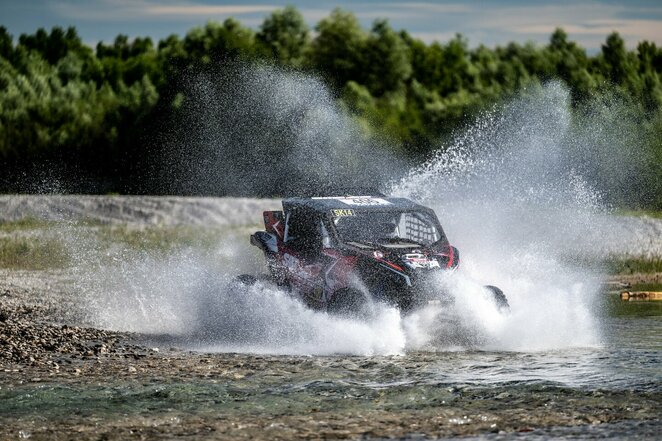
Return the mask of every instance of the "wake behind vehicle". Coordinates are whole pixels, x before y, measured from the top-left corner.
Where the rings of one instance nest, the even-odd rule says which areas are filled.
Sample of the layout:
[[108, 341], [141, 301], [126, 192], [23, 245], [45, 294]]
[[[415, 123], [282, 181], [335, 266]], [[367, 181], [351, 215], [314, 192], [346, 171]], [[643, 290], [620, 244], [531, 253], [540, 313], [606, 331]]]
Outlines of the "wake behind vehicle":
[[[454, 270], [459, 264], [459, 252], [448, 240], [433, 210], [405, 198], [388, 197], [375, 193], [361, 196], [301, 197], [286, 198], [282, 201], [283, 211], [267, 211], [263, 213], [265, 230], [252, 234], [249, 241], [263, 251], [272, 281], [290, 289], [311, 307], [349, 315], [359, 314], [371, 300], [397, 306], [404, 314], [440, 297], [435, 277], [440, 271]], [[487, 286], [499, 308], [508, 308], [508, 303], [502, 291], [495, 287]], [[241, 276], [244, 282], [252, 283], [255, 279], [251, 276]]]

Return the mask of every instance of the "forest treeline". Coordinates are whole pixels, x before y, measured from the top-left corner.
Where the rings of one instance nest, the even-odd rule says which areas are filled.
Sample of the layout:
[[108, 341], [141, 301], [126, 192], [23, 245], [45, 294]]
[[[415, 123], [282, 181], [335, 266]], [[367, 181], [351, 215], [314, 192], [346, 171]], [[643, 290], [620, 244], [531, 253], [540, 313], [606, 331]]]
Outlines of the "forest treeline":
[[[0, 26], [0, 165], [3, 170], [0, 191], [39, 191], [38, 177], [48, 180], [55, 167], [63, 177], [70, 173], [80, 176], [78, 184], [64, 188], [71, 191], [136, 193], [160, 191], [141, 180], [151, 156], [158, 153], [151, 144], [165, 123], [174, 124], [187, 98], [187, 78], [228, 62], [259, 60], [316, 75], [329, 85], [339, 103], [359, 121], [369, 136], [387, 137], [404, 156], [423, 158], [482, 111], [532, 85], [558, 79], [568, 86], [574, 107], [608, 93], [629, 106], [650, 151], [654, 152], [646, 173], [652, 176], [646, 185], [656, 187], [662, 179], [662, 49], [645, 40], [629, 51], [618, 33], [608, 35], [598, 54], [590, 55], [558, 28], [545, 45], [511, 43], [506, 46], [470, 48], [466, 39], [459, 35], [447, 42], [424, 43], [404, 30], [396, 31], [384, 20], [376, 20], [370, 29], [363, 28], [353, 13], [337, 9], [310, 29], [297, 9], [288, 7], [269, 14], [256, 31], [231, 18], [191, 29], [184, 37], [173, 35], [159, 41], [118, 35], [113, 43], [99, 43], [94, 49], [84, 44], [74, 28], [41, 30], [15, 38]], [[632, 207], [662, 208], [661, 190], [618, 203]]]

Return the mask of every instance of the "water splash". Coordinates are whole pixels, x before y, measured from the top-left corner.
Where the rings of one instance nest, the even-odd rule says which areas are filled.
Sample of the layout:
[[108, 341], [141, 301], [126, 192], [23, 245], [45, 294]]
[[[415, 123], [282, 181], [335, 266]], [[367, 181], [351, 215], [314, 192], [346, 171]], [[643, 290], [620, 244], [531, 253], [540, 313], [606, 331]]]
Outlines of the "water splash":
[[165, 193], [219, 195], [239, 195], [308, 194], [339, 186], [350, 187], [372, 182], [374, 186], [398, 175], [404, 168], [402, 159], [397, 156], [384, 140], [374, 140], [340, 108], [330, 90], [318, 78], [266, 65], [227, 63], [212, 75], [200, 75], [189, 78], [185, 103], [182, 109], [182, 123], [164, 131], [164, 161], [154, 173], [154, 178]]
[[[237, 247], [233, 238], [219, 243], [215, 253], [174, 254], [167, 259], [123, 255], [109, 277], [96, 277], [87, 290], [93, 294], [92, 320], [102, 327], [180, 337], [187, 347], [203, 350], [297, 354], [389, 354], [421, 350], [484, 349], [526, 351], [600, 345], [597, 297], [602, 276], [599, 272], [580, 268], [567, 257], [593, 246], [588, 233], [601, 213], [602, 195], [584, 174], [589, 153], [581, 149], [586, 138], [578, 136], [571, 115], [569, 93], [558, 83], [535, 89], [483, 116], [449, 147], [387, 186], [390, 193], [410, 197], [435, 208], [452, 243], [459, 247], [463, 258], [460, 271], [440, 276], [439, 285], [456, 297], [452, 308], [429, 307], [403, 318], [392, 308], [382, 307], [370, 321], [347, 320], [310, 310], [283, 291], [267, 284], [239, 290], [230, 283], [235, 274], [261, 271], [260, 256], [245, 257], [249, 246]], [[327, 183], [332, 176], [348, 176], [357, 182], [368, 176], [382, 183], [385, 177], [398, 176], [399, 161], [391, 170], [362, 169], [359, 177], [355, 168], [324, 169], [321, 164], [358, 157], [359, 133], [350, 120], [343, 115], [319, 82], [269, 69], [249, 71], [246, 77], [255, 85], [232, 92], [233, 101], [205, 82], [197, 86], [210, 101], [198, 101], [203, 129], [199, 138], [200, 158], [188, 158], [189, 175], [173, 180], [185, 184], [213, 185], [217, 177], [227, 184], [222, 175], [227, 145], [236, 140], [260, 153], [274, 133], [280, 142], [293, 142], [284, 166], [275, 172], [299, 176], [301, 184]], [[484, 284], [494, 284], [505, 290], [511, 305], [510, 315], [500, 315], [485, 289]], [[252, 185], [258, 177], [247, 167], [244, 180], [233, 183], [233, 191]], [[232, 121], [218, 121], [215, 108], [231, 102]], [[211, 264], [222, 252], [239, 262], [220, 269]], [[186, 171], [175, 167], [177, 177]]]
[[[584, 239], [603, 213], [602, 194], [584, 179], [577, 169], [585, 142], [574, 132], [568, 91], [559, 83], [551, 83], [486, 114], [473, 126], [458, 137], [453, 145], [421, 166], [410, 171], [408, 176], [390, 186], [393, 194], [415, 198], [435, 209], [451, 241], [461, 250], [461, 270], [445, 283], [456, 293], [458, 314], [466, 321], [473, 323], [484, 335], [483, 348], [515, 350], [535, 350], [596, 345], [600, 343], [599, 308], [597, 298], [602, 277], [599, 271], [579, 267], [574, 259], [598, 245]], [[495, 284], [505, 291], [511, 303], [511, 314], [507, 318], [496, 316], [476, 298], [482, 284]]]
[[250, 270], [250, 265], [233, 269], [227, 268], [220, 270], [210, 265], [214, 255], [188, 252], [180, 252], [165, 260], [135, 256], [115, 266], [108, 274], [85, 279], [85, 290], [94, 294], [89, 297], [88, 313], [92, 323], [103, 328], [147, 334], [155, 344], [174, 342], [190, 349], [214, 352], [241, 352], [283, 354], [396, 354], [404, 352], [405, 336], [401, 329], [399, 312], [393, 308], [379, 305], [377, 314], [370, 320], [364, 321], [347, 319], [312, 310], [288, 293], [271, 284], [258, 283], [253, 286], [244, 286], [234, 280], [234, 273]]

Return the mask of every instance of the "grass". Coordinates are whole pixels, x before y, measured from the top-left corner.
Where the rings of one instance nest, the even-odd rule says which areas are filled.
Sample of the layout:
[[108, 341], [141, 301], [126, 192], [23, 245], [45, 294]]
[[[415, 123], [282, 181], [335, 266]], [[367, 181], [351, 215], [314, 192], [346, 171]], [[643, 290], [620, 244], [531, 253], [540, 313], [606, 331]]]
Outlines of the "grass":
[[102, 247], [108, 247], [119, 244], [130, 250], [163, 254], [184, 249], [193, 249], [207, 251], [216, 248], [221, 241], [233, 238], [242, 234], [245, 228], [230, 228], [191, 226], [155, 226], [138, 228], [123, 226], [101, 227], [97, 232], [97, 237]]
[[15, 231], [26, 230], [39, 229], [48, 227], [51, 223], [47, 221], [39, 219], [27, 217], [23, 219], [14, 221], [0, 221], [0, 231], [5, 232], [10, 232]]
[[653, 273], [662, 272], [662, 259], [626, 258], [628, 259], [615, 258], [611, 258], [606, 261], [606, 263], [610, 273], [616, 275], [638, 274], [643, 273], [648, 274]]
[[0, 267], [12, 269], [17, 269], [40, 270], [66, 267], [69, 263], [69, 256], [64, 246], [59, 241], [30, 238], [0, 238]]
[[[9, 222], [0, 222], [0, 232], [4, 233], [0, 238], [0, 267], [16, 269], [37, 269], [60, 268], [72, 264], [71, 253], [77, 253], [83, 246], [87, 252], [85, 257], [103, 262], [118, 251], [130, 251], [149, 254], [155, 257], [161, 257], [180, 250], [191, 249], [206, 252], [215, 250], [221, 242], [231, 244], [244, 243], [248, 249], [248, 231], [254, 231], [249, 227], [162, 226], [150, 226], [104, 225], [94, 221], [66, 222], [47, 221], [31, 218], [21, 220]], [[616, 275], [662, 273], [662, 259], [622, 258], [610, 258], [605, 263], [610, 273]], [[580, 259], [574, 259], [577, 265], [599, 265], [599, 262], [584, 262]]]
[[107, 225], [95, 219], [85, 219], [73, 221], [65, 221], [47, 220], [29, 217], [27, 217], [22, 219], [14, 221], [0, 221], [0, 232], [10, 233], [19, 231], [36, 230], [41, 231], [50, 228], [55, 228], [60, 226], [73, 227], [82, 227], [86, 226], [93, 227], [101, 227]]
[[642, 283], [638, 284], [633, 284], [629, 290], [632, 291], [662, 291], [662, 283]]
[[613, 214], [624, 216], [629, 216], [640, 217], [645, 216], [655, 218], [662, 218], [662, 211], [646, 210], [618, 210]]
[[86, 263], [108, 264], [119, 257], [127, 257], [126, 253], [147, 254], [156, 258], [165, 257], [181, 250], [194, 250], [198, 252], [208, 252], [216, 250], [221, 243], [235, 244], [243, 239], [248, 249], [248, 227], [229, 227], [175, 226], [113, 226], [87, 222], [65, 223], [29, 219], [22, 221], [0, 223], [0, 231], [6, 234], [0, 236], [0, 268], [35, 270], [61, 268], [82, 263], [81, 258]]

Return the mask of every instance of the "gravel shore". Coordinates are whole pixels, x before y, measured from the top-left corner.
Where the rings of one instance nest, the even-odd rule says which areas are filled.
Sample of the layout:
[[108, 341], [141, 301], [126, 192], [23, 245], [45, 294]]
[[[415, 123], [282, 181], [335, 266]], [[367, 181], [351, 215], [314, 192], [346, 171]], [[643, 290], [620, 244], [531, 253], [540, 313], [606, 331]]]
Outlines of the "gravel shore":
[[0, 397], [13, 405], [0, 412], [0, 439], [28, 438], [37, 440], [210, 439], [364, 439], [475, 436], [509, 437], [515, 434], [536, 434], [542, 437], [588, 435], [598, 437], [637, 433], [640, 439], [654, 439], [659, 433], [659, 406], [662, 400], [660, 391], [569, 389], [551, 385], [487, 388], [406, 385], [384, 389], [350, 387], [343, 381], [325, 386], [325, 378], [352, 378], [383, 364], [378, 377], [386, 379], [395, 372], [414, 371], [435, 361], [424, 353], [398, 357], [307, 357], [191, 352], [159, 342], [157, 348], [150, 344], [149, 336], [96, 329], [79, 325], [83, 319], [75, 304], [76, 292], [66, 271], [0, 271]]
[[[637, 430], [642, 439], [653, 439], [660, 426], [650, 423], [659, 417], [660, 392], [591, 390], [570, 390], [553, 386], [477, 389], [470, 387], [435, 387], [424, 394], [438, 394], [428, 402], [406, 401], [419, 388], [414, 384], [403, 389], [338, 391], [307, 381], [312, 390], [289, 390], [288, 379], [327, 377], [340, 368], [348, 378], [370, 370], [379, 362], [397, 370], [414, 370], [431, 361], [426, 354], [414, 355], [412, 359], [359, 357], [307, 357], [187, 352], [174, 347], [149, 347], [145, 336], [76, 326], [77, 312], [63, 272], [41, 271], [10, 273], [0, 272], [0, 396], [9, 397], [43, 395], [42, 409], [15, 407], [0, 413], [0, 439], [97, 440], [148, 439], [304, 439], [428, 438], [479, 435], [506, 436], [533, 432], [544, 437], [591, 433], [598, 436], [613, 425], [630, 424], [625, 430]], [[48, 403], [49, 393], [65, 394], [61, 404]], [[276, 385], [285, 391], [270, 407]], [[126, 410], [126, 400], [138, 400], [138, 404]], [[102, 398], [84, 398], [92, 394], [102, 394]]]

